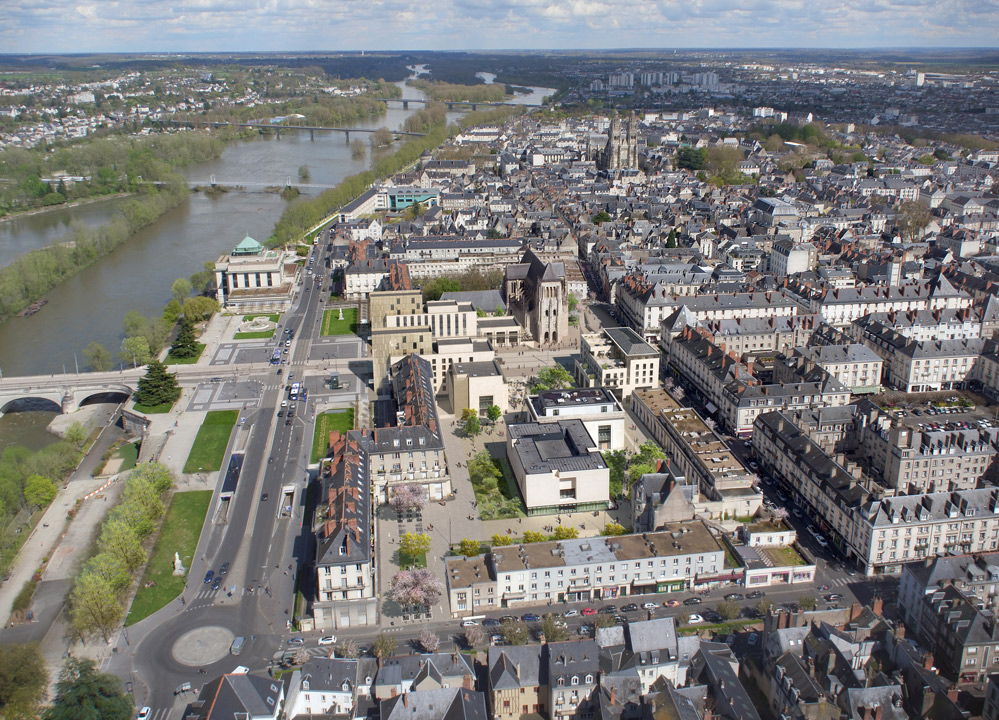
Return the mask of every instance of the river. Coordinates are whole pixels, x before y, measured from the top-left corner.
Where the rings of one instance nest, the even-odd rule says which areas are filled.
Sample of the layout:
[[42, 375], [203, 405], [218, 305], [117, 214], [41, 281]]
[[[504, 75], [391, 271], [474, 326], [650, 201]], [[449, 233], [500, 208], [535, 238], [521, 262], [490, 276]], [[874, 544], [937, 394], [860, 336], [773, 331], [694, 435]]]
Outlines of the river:
[[[246, 235], [265, 241], [283, 211], [286, 203], [277, 193], [236, 191], [209, 196], [193, 192], [189, 198], [111, 253], [45, 294], [48, 303], [30, 318], [14, 318], [0, 325], [0, 372], [4, 376], [74, 371], [77, 361], [86, 370], [80, 351], [95, 340], [114, 354], [120, 347], [122, 322], [127, 313], [134, 309], [147, 316], [158, 316], [170, 296], [169, 286], [177, 277], [188, 277], [233, 248]], [[311, 184], [332, 185], [370, 166], [370, 147], [364, 159], [354, 159], [342, 133], [317, 133], [313, 142], [307, 132], [283, 132], [279, 141], [272, 136], [230, 144], [219, 159], [184, 167], [181, 172], [190, 180], [205, 180], [214, 175], [219, 183], [264, 182], [282, 186], [288, 178], [297, 183], [299, 166], [308, 166]], [[47, 245], [65, 232], [72, 220], [98, 226], [108, 221], [117, 204], [115, 199], [23, 217], [0, 224], [0, 265], [23, 253]], [[358, 122], [350, 127], [386, 127], [400, 129], [406, 118], [422, 106], [415, 104], [404, 110], [399, 103], [391, 103], [385, 116]], [[513, 102], [533, 104], [552, 91], [536, 87], [530, 95], [518, 95]], [[425, 93], [399, 82], [405, 97], [423, 99]], [[0, 434], [5, 434], [5, 419], [0, 418]]]

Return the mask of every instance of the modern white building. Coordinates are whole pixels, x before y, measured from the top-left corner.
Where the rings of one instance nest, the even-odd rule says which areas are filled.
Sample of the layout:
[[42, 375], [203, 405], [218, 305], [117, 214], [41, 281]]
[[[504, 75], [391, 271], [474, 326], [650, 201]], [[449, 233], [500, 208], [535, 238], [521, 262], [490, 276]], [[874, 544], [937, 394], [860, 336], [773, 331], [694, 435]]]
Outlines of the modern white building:
[[579, 418], [591, 437], [596, 441], [598, 447], [601, 451], [623, 449], [625, 445], [625, 430], [626, 414], [620, 403], [611, 391], [605, 388], [575, 388], [545, 391], [528, 398], [526, 407], [531, 423], [557, 423], [560, 419]]
[[576, 380], [581, 388], [603, 387], [611, 391], [622, 402], [627, 401], [635, 390], [659, 386], [660, 353], [645, 341], [630, 327], [605, 328], [601, 334], [587, 334], [580, 337], [580, 356], [574, 367]]
[[220, 307], [238, 313], [284, 311], [290, 307], [296, 276], [299, 269], [293, 254], [283, 251], [269, 250], [247, 235], [231, 253], [218, 258], [215, 265], [216, 298]]

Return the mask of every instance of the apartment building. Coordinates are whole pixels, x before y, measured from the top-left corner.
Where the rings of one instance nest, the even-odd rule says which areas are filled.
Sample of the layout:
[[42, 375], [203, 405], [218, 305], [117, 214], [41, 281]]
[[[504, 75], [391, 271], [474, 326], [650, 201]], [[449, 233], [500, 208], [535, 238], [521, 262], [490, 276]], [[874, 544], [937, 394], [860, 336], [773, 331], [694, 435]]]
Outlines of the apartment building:
[[774, 366], [774, 381], [778, 383], [792, 382], [799, 377], [806, 375], [815, 367], [820, 367], [851, 391], [855, 395], [880, 392], [884, 360], [867, 346], [860, 344], [846, 344], [844, 345], [823, 345], [794, 347], [790, 358], [779, 356]]
[[922, 600], [947, 587], [954, 587], [966, 597], [975, 598], [988, 609], [995, 610], [999, 591], [999, 553], [980, 553], [929, 557], [922, 561], [909, 563], [903, 566], [899, 579], [897, 608], [908, 629], [919, 637], [932, 637], [938, 617]]
[[605, 328], [601, 334], [583, 334], [580, 339], [580, 357], [575, 361], [574, 372], [580, 388], [604, 387], [613, 392], [620, 402], [625, 402], [638, 389], [656, 387], [659, 383], [660, 354], [629, 327]]
[[599, 647], [594, 640], [575, 640], [549, 644], [547, 648], [547, 676], [548, 680], [546, 704], [550, 720], [581, 720], [595, 717], [597, 708], [596, 695], [600, 674], [600, 658]]
[[888, 327], [911, 340], [920, 341], [975, 339], [983, 336], [981, 321], [973, 309], [946, 310], [925, 310], [904, 312], [872, 313], [856, 319], [845, 331], [856, 340], [861, 341], [871, 327], [875, 336], [883, 332], [882, 327]]
[[810, 507], [820, 526], [847, 557], [855, 561], [867, 575], [900, 573], [902, 564], [949, 552], [985, 552], [999, 548], [999, 489], [985, 488], [902, 496], [878, 496], [869, 481], [862, 482], [862, 469], [851, 464], [849, 472], [844, 466], [842, 457], [832, 458], [797, 428], [791, 418], [781, 413], [773, 412], [760, 416], [755, 423], [753, 447], [762, 464], [781, 479], [795, 494], [799, 503]]
[[668, 393], [660, 389], [637, 391], [633, 398], [632, 408], [664, 450], [669, 460], [669, 472], [684, 477], [687, 482], [696, 483], [701, 494], [710, 501], [722, 503], [712, 511], [712, 515], [746, 516], [755, 514], [763, 501], [759, 491], [753, 488], [756, 477], [732, 453], [725, 442], [693, 409], [680, 406]]
[[487, 658], [487, 671], [488, 687], [486, 695], [490, 716], [493, 720], [518, 720], [527, 714], [547, 715], [546, 702], [548, 698], [545, 666], [547, 645], [531, 644], [522, 646], [500, 647], [493, 646], [489, 648]]
[[797, 315], [780, 317], [715, 320], [702, 322], [693, 317], [685, 307], [662, 321], [662, 341], [667, 344], [672, 338], [681, 333], [686, 326], [698, 327], [711, 338], [713, 342], [727, 353], [731, 352], [741, 359], [747, 356], [764, 356], [790, 352], [794, 347], [806, 345], [818, 325], [822, 323], [821, 317], [816, 315]]
[[726, 575], [724, 550], [702, 521], [671, 523], [660, 532], [614, 537], [586, 538], [498, 547], [481, 557], [445, 557], [450, 606], [453, 617], [473, 615], [489, 609], [541, 605], [558, 602], [581, 602], [655, 592], [678, 592]]
[[580, 419], [564, 419], [554, 423], [528, 423], [507, 425], [507, 457], [517, 482], [528, 515], [554, 514], [605, 509], [609, 503], [609, 469], [595, 442]]
[[537, 395], [529, 397], [526, 404], [529, 420], [533, 423], [556, 423], [562, 419], [576, 418], [580, 420], [601, 451], [623, 449], [625, 445], [625, 424], [628, 418], [617, 398], [607, 388], [597, 387], [595, 388], [574, 388], [541, 392]]
[[780, 279], [788, 275], [792, 275], [813, 270], [818, 263], [818, 251], [814, 244], [807, 242], [795, 242], [789, 239], [781, 239], [774, 243], [769, 259], [770, 270], [776, 278]]

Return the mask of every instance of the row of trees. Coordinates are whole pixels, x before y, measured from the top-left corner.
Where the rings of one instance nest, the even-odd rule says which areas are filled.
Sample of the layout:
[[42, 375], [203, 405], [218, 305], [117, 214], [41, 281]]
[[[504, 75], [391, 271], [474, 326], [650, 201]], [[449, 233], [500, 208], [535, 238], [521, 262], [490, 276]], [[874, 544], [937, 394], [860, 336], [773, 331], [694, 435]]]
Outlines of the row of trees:
[[77, 464], [88, 439], [86, 428], [75, 422], [66, 432], [63, 439], [35, 452], [21, 446], [13, 446], [5, 449], [0, 456], [0, 571], [5, 570], [13, 560], [26, 534], [22, 531], [32, 512], [50, 504], [57, 492], [57, 485]]
[[506, 481], [502, 470], [486, 450], [476, 455], [467, 462], [467, 467], [472, 485], [478, 502], [479, 515], [484, 519], [490, 519], [508, 517], [516, 517], [521, 506], [519, 497], [506, 497], [501, 488], [501, 484], [505, 485]]
[[157, 463], [145, 463], [134, 469], [126, 481], [121, 502], [111, 510], [101, 527], [97, 545], [99, 551], [85, 563], [77, 577], [69, 597], [70, 615], [75, 631], [84, 637], [100, 632], [106, 641], [124, 615], [124, 597], [132, 582], [134, 573], [146, 562], [147, 556], [142, 541], [154, 532], [157, 522], [165, 512], [164, 496], [173, 484], [173, 477], [167, 466]]
[[489, 290], [498, 288], [502, 281], [502, 271], [494, 270], [486, 271], [472, 270], [465, 273], [449, 276], [441, 276], [425, 281], [421, 287], [422, 294], [425, 301], [439, 300], [444, 293], [449, 292], [476, 290]]
[[503, 102], [506, 98], [506, 86], [501, 84], [484, 84], [468, 85], [429, 81], [425, 79], [418, 78], [407, 80], [407, 84], [423, 91], [433, 100], [444, 102], [458, 102], [462, 101], [483, 102]]

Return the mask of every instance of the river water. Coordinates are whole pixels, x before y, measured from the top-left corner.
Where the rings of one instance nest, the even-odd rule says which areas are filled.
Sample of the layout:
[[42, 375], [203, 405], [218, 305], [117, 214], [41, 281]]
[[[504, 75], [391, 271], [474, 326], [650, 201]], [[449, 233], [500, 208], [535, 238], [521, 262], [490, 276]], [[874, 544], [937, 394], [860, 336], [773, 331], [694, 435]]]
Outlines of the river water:
[[[230, 192], [208, 196], [197, 192], [113, 252], [46, 293], [47, 304], [30, 318], [14, 318], [0, 325], [0, 372], [4, 376], [74, 371], [77, 361], [86, 370], [80, 351], [94, 340], [114, 354], [120, 348], [123, 317], [133, 309], [147, 316], [158, 316], [170, 296], [169, 286], [177, 277], [188, 277], [233, 248], [246, 234], [265, 241], [286, 206], [279, 194], [262, 190]], [[219, 184], [254, 182], [283, 186], [288, 178], [297, 183], [299, 166], [308, 166], [311, 184], [332, 186], [370, 166], [371, 148], [363, 159], [354, 159], [342, 133], [316, 133], [314, 142], [306, 132], [288, 131], [278, 140], [272, 136], [229, 145], [219, 159], [188, 166], [180, 172], [196, 182], [214, 176]], [[113, 199], [71, 208], [65, 208], [0, 223], [0, 266], [26, 251], [46, 246], [66, 232], [72, 220], [96, 226], [108, 222], [119, 201]], [[361, 121], [349, 127], [382, 127], [399, 130], [407, 117], [423, 106], [415, 104], [404, 110], [399, 103], [391, 103], [385, 116]], [[530, 95], [517, 95], [516, 103], [534, 104], [553, 91], [536, 87]], [[400, 82], [405, 98], [425, 98], [422, 92]], [[8, 419], [0, 417], [0, 435], [7, 435]], [[320, 193], [322, 188], [303, 192]]]

